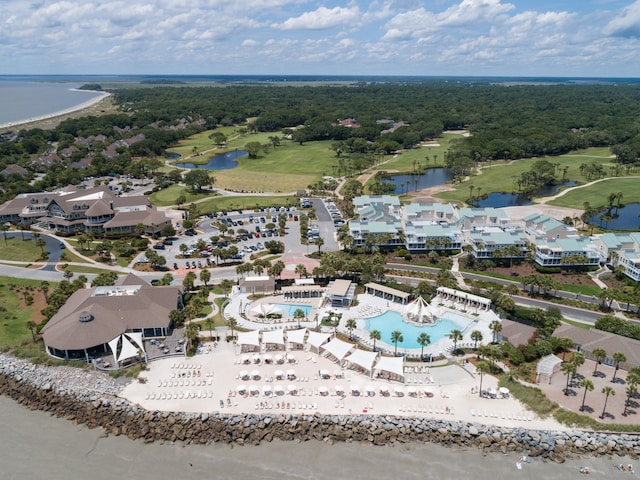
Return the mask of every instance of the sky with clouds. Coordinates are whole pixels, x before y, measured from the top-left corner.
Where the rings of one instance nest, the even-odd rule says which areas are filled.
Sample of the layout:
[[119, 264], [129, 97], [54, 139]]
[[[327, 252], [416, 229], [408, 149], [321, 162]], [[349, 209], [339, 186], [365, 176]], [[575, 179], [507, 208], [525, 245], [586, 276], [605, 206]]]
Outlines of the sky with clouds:
[[0, 74], [249, 74], [424, 75], [640, 77], [640, 0], [221, 0], [3, 0], [0, 21]]

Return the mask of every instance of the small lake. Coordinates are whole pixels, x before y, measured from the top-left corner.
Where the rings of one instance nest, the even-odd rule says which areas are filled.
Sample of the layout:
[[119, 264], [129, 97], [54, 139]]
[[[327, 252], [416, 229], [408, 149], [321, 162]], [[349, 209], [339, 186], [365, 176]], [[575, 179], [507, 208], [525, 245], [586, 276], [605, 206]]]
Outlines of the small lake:
[[598, 217], [608, 213], [608, 209], [601, 210], [595, 215], [590, 218], [588, 223], [600, 226], [604, 228], [618, 230], [637, 230], [640, 226], [640, 218], [637, 217], [640, 215], [640, 203], [631, 203], [625, 205], [620, 208], [612, 208], [610, 215], [613, 219], [606, 223]]
[[566, 182], [554, 185], [546, 185], [533, 192], [529, 197], [518, 193], [504, 193], [494, 192], [479, 200], [474, 202], [474, 206], [479, 207], [488, 207], [499, 208], [513, 206], [524, 206], [533, 204], [531, 197], [541, 197], [553, 195], [559, 191], [562, 187], [571, 187], [577, 184], [571, 180]]
[[180, 163], [175, 164], [179, 167], [192, 169], [196, 168], [214, 170], [224, 170], [236, 168], [238, 165], [237, 159], [248, 155], [248, 152], [243, 150], [234, 151], [218, 154], [210, 157], [207, 164], [196, 164], [188, 162]]
[[427, 169], [424, 174], [420, 174], [416, 175], [408, 174], [391, 175], [387, 183], [392, 183], [395, 187], [394, 194], [404, 194], [411, 191], [442, 185], [452, 180], [453, 175], [449, 169], [443, 168], [434, 168], [430, 169]]
[[176, 160], [182, 157], [181, 156], [179, 153], [173, 152], [167, 152], [166, 151], [165, 156], [168, 160]]

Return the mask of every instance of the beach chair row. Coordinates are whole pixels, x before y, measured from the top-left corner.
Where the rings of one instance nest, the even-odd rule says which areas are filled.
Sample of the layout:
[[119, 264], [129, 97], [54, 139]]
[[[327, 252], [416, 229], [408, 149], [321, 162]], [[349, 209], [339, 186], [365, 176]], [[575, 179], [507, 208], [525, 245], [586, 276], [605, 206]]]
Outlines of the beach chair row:
[[181, 391], [179, 392], [152, 392], [146, 395], [146, 400], [161, 400], [194, 399], [199, 399], [214, 398], [214, 391]]
[[400, 412], [407, 413], [418, 413], [428, 415], [453, 415], [454, 413], [453, 408], [447, 407], [419, 405], [404, 404], [400, 406]]
[[211, 378], [207, 379], [192, 380], [186, 379], [164, 380], [158, 380], [158, 387], [176, 387], [199, 386], [204, 386], [208, 385], [211, 386], [213, 382]]
[[531, 421], [534, 419], [534, 415], [530, 412], [519, 412], [515, 413], [511, 412], [506, 412], [502, 411], [500, 412], [476, 409], [471, 409], [471, 416], [477, 417], [494, 418], [500, 418], [506, 420], [527, 421]]
[[255, 410], [272, 409], [276, 409], [280, 410], [287, 409], [310, 410], [317, 411], [318, 407], [317, 403], [307, 403], [285, 402], [278, 402], [274, 405], [273, 403], [269, 402], [260, 402], [255, 404]]
[[173, 369], [183, 369], [198, 370], [202, 369], [200, 364], [182, 363], [175, 363], [170, 367]]

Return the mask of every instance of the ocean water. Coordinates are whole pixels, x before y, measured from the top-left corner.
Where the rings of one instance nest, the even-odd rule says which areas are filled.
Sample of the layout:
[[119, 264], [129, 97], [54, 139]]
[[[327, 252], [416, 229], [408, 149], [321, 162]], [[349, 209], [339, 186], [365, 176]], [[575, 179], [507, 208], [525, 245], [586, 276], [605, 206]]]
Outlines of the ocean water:
[[530, 479], [561, 480], [579, 477], [578, 466], [590, 466], [591, 477], [598, 478], [621, 475], [613, 466], [618, 463], [628, 464], [633, 460], [604, 457], [570, 460], [562, 464], [535, 458], [519, 470], [515, 466], [521, 452], [506, 455], [496, 454], [484, 455], [476, 449], [458, 449], [429, 444], [414, 444], [376, 447], [354, 443], [328, 443], [320, 441], [298, 442], [266, 442], [258, 446], [207, 445], [203, 446], [162, 443], [147, 444], [122, 437], [106, 436], [101, 429], [91, 430], [45, 413], [26, 409], [7, 398], [0, 396], [0, 457], [3, 461], [0, 476], [3, 480], [62, 480], [88, 478], [93, 480], [136, 479], [140, 480], [175, 479], [185, 480], [220, 479], [251, 480], [333, 479], [363, 480], [399, 478], [421, 480], [463, 478], [478, 480], [515, 477]]
[[68, 110], [101, 96], [100, 93], [89, 91], [78, 91], [72, 90], [79, 87], [84, 83], [72, 82], [62, 82], [40, 81], [26, 79], [22, 80], [0, 77], [0, 126], [22, 122], [40, 118]]

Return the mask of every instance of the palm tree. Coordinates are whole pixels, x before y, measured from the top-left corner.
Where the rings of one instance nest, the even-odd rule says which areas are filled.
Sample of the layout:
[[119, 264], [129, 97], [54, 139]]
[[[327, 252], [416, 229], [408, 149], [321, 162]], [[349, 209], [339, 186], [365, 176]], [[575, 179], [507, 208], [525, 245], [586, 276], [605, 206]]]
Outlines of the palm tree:
[[350, 319], [348, 319], [345, 325], [347, 330], [349, 331], [349, 335], [350, 341], [352, 338], [352, 334], [354, 329], [355, 330], [357, 326], [356, 320], [352, 318]]
[[476, 371], [480, 376], [479, 396], [481, 395], [482, 389], [483, 376], [488, 373], [489, 373], [490, 369], [490, 368], [489, 364], [485, 361], [479, 361], [476, 365]]
[[376, 341], [382, 340], [381, 339], [381, 332], [378, 330], [373, 329], [375, 330], [371, 330], [369, 334], [369, 338], [373, 340], [373, 350], [375, 353], [376, 349]]
[[305, 317], [305, 313], [303, 309], [299, 308], [297, 308], [294, 312], [293, 317], [296, 319], [297, 323], [299, 329], [300, 327], [300, 323], [301, 319]]
[[205, 321], [206, 324], [210, 334], [210, 339], [214, 338], [213, 337], [212, 332], [214, 322], [212, 317], [208, 317]]
[[482, 333], [479, 330], [475, 330], [471, 332], [470, 337], [474, 342], [474, 350], [478, 349], [477, 348], [477, 343], [482, 341], [483, 337]]
[[604, 419], [606, 411], [606, 408], [609, 396], [615, 396], [615, 392], [613, 388], [609, 386], [605, 386], [604, 388], [603, 386], [602, 392], [605, 396], [605, 402], [604, 404], [602, 413], [599, 418]]
[[463, 339], [463, 335], [461, 330], [457, 329], [454, 329], [449, 333], [448, 338], [453, 341], [454, 345], [453, 350], [457, 350], [457, 342]]
[[227, 319], [227, 323], [229, 327], [231, 330], [231, 337], [234, 338], [234, 329], [237, 327], [238, 323], [235, 317], [231, 316]]
[[570, 362], [566, 362], [561, 365], [561, 370], [567, 377], [566, 385], [564, 391], [564, 395], [568, 395], [569, 393], [569, 386], [570, 380], [575, 372], [576, 374], [577, 369], [576, 365]]
[[489, 328], [493, 335], [493, 338], [492, 343], [497, 343], [497, 337], [499, 332], [502, 331], [502, 325], [500, 321], [498, 320], [494, 320], [489, 324]]
[[431, 339], [429, 335], [425, 332], [421, 332], [418, 337], [417, 340], [418, 343], [421, 347], [421, 358], [424, 358], [424, 347], [428, 346], [431, 342]]
[[41, 282], [39, 289], [43, 294], [45, 298], [46, 303], [48, 303], [49, 302], [48, 295], [50, 284], [48, 281], [45, 280]]
[[206, 288], [207, 286], [208, 282], [211, 278], [211, 274], [209, 270], [205, 268], [206, 269], [201, 270], [200, 275], [200, 279], [204, 284]]
[[582, 380], [581, 381], [579, 385], [584, 388], [584, 391], [583, 398], [581, 406], [579, 410], [584, 412], [584, 407], [585, 403], [586, 395], [588, 391], [593, 391], [594, 387], [594, 385], [592, 381], [586, 378]]
[[627, 412], [631, 397], [635, 395], [637, 392], [637, 385], [634, 381], [634, 383], [629, 383], [626, 389], [626, 391], [627, 397], [625, 401], [624, 410], [622, 414], [623, 416], [627, 416]]
[[37, 326], [37, 324], [31, 320], [26, 323], [26, 327], [30, 330], [32, 337], [33, 342], [35, 343], [36, 341], [35, 333], [34, 331]]
[[396, 330], [391, 333], [391, 340], [394, 345], [395, 345], [394, 356], [397, 356], [397, 346], [398, 342], [402, 343], [403, 342], [403, 338], [402, 333], [401, 331]]
[[613, 359], [615, 363], [614, 375], [611, 381], [613, 383], [615, 383], [616, 379], [616, 375], [621, 363], [627, 361], [627, 358], [625, 354], [621, 352], [615, 352], [613, 355]]
[[194, 323], [189, 323], [185, 329], [184, 335], [188, 342], [187, 349], [188, 351], [193, 346], [194, 346], [199, 336], [199, 330], [198, 326]]

